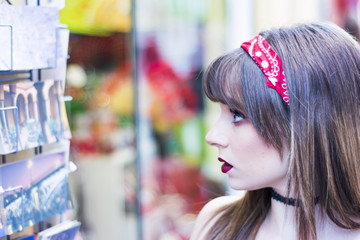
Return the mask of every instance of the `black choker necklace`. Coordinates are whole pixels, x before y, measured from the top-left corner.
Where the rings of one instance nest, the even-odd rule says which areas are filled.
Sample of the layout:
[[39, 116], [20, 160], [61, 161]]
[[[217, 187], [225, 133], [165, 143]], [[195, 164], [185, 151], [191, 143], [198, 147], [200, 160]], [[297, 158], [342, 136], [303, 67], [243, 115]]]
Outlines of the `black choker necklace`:
[[271, 197], [275, 200], [285, 204], [285, 205], [298, 206], [298, 202], [300, 202], [296, 199], [292, 198], [288, 198], [283, 196], [278, 193], [273, 189], [271, 187]]
[[[286, 205], [295, 206], [293, 207], [299, 206], [299, 200], [294, 198], [288, 198], [283, 196], [278, 193], [273, 189], [271, 187], [271, 198], [273, 198], [275, 200], [285, 204]], [[319, 201], [319, 197], [316, 197], [315, 199], [315, 203], [316, 205]]]

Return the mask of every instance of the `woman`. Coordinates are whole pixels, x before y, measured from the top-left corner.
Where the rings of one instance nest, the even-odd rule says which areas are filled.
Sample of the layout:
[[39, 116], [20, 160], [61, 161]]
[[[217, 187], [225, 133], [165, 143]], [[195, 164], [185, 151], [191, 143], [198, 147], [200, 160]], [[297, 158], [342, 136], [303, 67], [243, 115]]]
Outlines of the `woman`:
[[208, 239], [267, 239], [299, 239], [303, 240], [328, 239], [360, 239], [360, 48], [357, 42], [348, 34], [337, 26], [327, 23], [313, 23], [263, 32], [248, 42], [243, 43], [240, 48], [215, 60], [206, 71], [204, 81], [204, 90], [209, 99], [220, 104], [221, 116], [206, 136], [207, 143], [218, 148], [219, 152], [218, 160], [222, 163], [222, 171], [227, 174], [230, 186], [237, 190], [248, 190], [243, 199], [227, 196], [212, 200], [201, 211], [196, 222], [192, 237], [193, 240]]

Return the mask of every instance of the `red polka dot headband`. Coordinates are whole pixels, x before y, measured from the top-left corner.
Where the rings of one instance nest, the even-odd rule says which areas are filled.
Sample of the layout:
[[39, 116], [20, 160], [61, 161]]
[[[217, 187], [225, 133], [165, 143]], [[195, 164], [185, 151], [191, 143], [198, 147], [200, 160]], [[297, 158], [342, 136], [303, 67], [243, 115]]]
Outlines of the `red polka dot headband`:
[[266, 78], [266, 82], [269, 87], [274, 89], [278, 92], [285, 102], [289, 105], [289, 100], [287, 88], [286, 81], [282, 65], [282, 62], [280, 58], [277, 54], [271, 47], [264, 37], [258, 35], [249, 41], [242, 44], [241, 47], [248, 52], [248, 53], [262, 70]]

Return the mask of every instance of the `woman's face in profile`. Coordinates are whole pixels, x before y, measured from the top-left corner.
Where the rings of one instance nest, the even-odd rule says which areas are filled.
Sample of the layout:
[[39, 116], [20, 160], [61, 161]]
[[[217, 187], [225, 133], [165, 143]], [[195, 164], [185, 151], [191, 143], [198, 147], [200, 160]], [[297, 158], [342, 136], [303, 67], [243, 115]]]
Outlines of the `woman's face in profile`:
[[284, 159], [282, 160], [278, 151], [272, 145], [266, 144], [262, 137], [258, 133], [249, 119], [245, 118], [243, 114], [232, 110], [226, 105], [220, 103], [221, 111], [219, 119], [209, 131], [206, 136], [206, 141], [209, 145], [217, 147], [219, 152], [218, 158], [222, 165], [221, 170], [228, 175], [229, 183], [232, 188], [236, 190], [254, 190], [266, 187], [272, 187], [278, 191], [285, 190], [287, 186], [287, 175], [289, 163], [287, 158], [288, 154], [288, 150], [283, 152]]

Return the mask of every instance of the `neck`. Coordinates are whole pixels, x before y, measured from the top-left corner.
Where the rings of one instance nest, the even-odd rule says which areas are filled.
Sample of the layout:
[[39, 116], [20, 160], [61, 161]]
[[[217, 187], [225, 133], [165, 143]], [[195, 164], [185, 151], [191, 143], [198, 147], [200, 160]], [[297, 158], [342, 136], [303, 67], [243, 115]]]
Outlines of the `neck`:
[[[277, 240], [278, 239], [297, 239], [296, 211], [297, 207], [290, 205], [284, 203], [273, 198], [271, 198], [271, 206], [266, 218], [258, 231], [261, 232], [266, 233], [267, 236], [271, 235], [272, 236], [278, 236]], [[274, 190], [283, 196], [286, 191], [280, 191], [276, 189]], [[263, 238], [258, 239], [268, 239], [264, 235]]]
[[[266, 232], [269, 233], [273, 236], [280, 236], [276, 239], [298, 239], [297, 233], [296, 212], [298, 203], [296, 199], [292, 198], [285, 198], [283, 194], [279, 196], [273, 194], [271, 201], [271, 206], [266, 218], [262, 226], [262, 227], [266, 228]], [[334, 224], [331, 223], [328, 218], [322, 219], [319, 214], [317, 207], [315, 213], [316, 222], [316, 226], [317, 230], [320, 230], [320, 234], [326, 230], [325, 232], [329, 232], [329, 228], [334, 228]], [[314, 200], [318, 202], [318, 199]], [[332, 227], [329, 225], [333, 225]]]
[[297, 226], [296, 223], [296, 207], [289, 205], [287, 205], [272, 198], [271, 201], [271, 207], [269, 212], [267, 218], [268, 223], [273, 230], [277, 232], [274, 236], [282, 236], [283, 238], [281, 239], [296, 239]]

